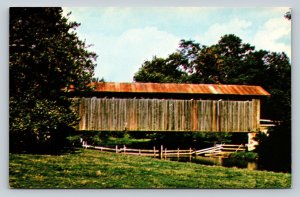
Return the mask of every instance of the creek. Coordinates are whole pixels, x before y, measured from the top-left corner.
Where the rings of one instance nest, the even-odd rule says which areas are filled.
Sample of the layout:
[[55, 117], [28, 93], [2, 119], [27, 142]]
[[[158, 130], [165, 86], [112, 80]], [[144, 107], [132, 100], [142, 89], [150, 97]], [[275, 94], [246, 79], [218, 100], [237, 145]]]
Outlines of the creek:
[[250, 170], [262, 170], [257, 161], [248, 161], [237, 159], [232, 158], [214, 157], [208, 157], [198, 156], [196, 157], [175, 157], [167, 158], [168, 160], [182, 162], [188, 162], [206, 165], [222, 166], [227, 167], [231, 167], [244, 168]]

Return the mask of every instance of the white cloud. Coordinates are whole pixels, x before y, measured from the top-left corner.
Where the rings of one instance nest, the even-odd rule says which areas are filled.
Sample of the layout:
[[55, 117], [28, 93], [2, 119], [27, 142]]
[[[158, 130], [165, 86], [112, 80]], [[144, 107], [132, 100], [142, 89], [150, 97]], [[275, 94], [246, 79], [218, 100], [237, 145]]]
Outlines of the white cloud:
[[169, 54], [175, 51], [178, 45], [180, 39], [173, 35], [169, 33], [159, 30], [155, 27], [146, 27], [144, 28], [131, 29], [125, 32], [119, 37], [110, 37], [102, 35], [94, 36], [93, 42], [95, 45], [94, 49], [98, 51], [99, 55], [99, 64], [95, 72], [96, 76], [102, 77], [111, 81], [117, 82], [132, 81], [134, 73], [137, 72], [141, 65], [145, 60], [151, 60], [154, 55], [161, 57], [165, 57]]
[[262, 49], [279, 52], [285, 52], [290, 58], [291, 56], [291, 50], [290, 43], [286, 43], [280, 39], [288, 38], [286, 39], [290, 40], [291, 32], [291, 26], [290, 22], [282, 17], [280, 18], [274, 18], [267, 21], [257, 32], [254, 36], [253, 43], [256, 47], [258, 49]]
[[209, 45], [215, 44], [220, 40], [221, 36], [225, 35], [226, 34], [234, 34], [241, 38], [246, 36], [247, 30], [251, 27], [252, 23], [250, 21], [242, 20], [237, 18], [225, 23], [218, 23], [212, 24], [209, 28], [203, 35], [198, 35], [194, 38], [202, 44]]
[[276, 18], [272, 18], [263, 23], [259, 26], [255, 21], [251, 22], [245, 20], [235, 19], [223, 24], [219, 23], [212, 24], [206, 32], [201, 35], [195, 36], [195, 39], [202, 44], [209, 45], [215, 44], [219, 41], [220, 37], [226, 34], [234, 34], [242, 39], [244, 43], [248, 43], [255, 46], [257, 50], [261, 49], [266, 50], [277, 52], [285, 52], [291, 59], [291, 45], [290, 41], [291, 31], [291, 25], [289, 21], [283, 17]]

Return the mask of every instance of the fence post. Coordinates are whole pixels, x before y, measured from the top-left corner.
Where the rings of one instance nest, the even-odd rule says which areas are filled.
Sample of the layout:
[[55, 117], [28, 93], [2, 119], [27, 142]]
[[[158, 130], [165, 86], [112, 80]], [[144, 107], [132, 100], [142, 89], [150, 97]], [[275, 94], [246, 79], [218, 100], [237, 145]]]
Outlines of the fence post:
[[193, 149], [189, 148], [189, 151], [190, 155], [189, 153], [190, 158], [190, 162], [191, 162], [192, 156], [192, 150]]
[[126, 146], [124, 145], [123, 144], [124, 154], [126, 154]]
[[165, 153], [164, 154], [166, 160], [167, 157], [167, 148], [165, 148]]
[[155, 146], [153, 146], [154, 158], [156, 158], [156, 151]]
[[116, 145], [116, 153], [118, 153], [118, 145]]
[[177, 150], [177, 159], [179, 160], [180, 155], [179, 151], [179, 147]]
[[163, 157], [163, 145], [161, 145], [160, 154], [160, 159], [164, 158]]

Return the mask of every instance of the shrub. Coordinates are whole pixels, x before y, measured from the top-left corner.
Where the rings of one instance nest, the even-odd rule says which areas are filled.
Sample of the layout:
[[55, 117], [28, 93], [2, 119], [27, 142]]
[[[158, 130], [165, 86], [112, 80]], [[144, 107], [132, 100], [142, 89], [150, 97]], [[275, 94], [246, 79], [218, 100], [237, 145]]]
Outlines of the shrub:
[[237, 152], [230, 154], [230, 156], [228, 157], [235, 159], [243, 160], [248, 161], [253, 161], [257, 159], [258, 159], [258, 154], [254, 152]]
[[68, 145], [72, 147], [80, 147], [81, 145], [81, 136], [77, 135], [73, 136], [69, 136], [66, 138], [68, 142]]

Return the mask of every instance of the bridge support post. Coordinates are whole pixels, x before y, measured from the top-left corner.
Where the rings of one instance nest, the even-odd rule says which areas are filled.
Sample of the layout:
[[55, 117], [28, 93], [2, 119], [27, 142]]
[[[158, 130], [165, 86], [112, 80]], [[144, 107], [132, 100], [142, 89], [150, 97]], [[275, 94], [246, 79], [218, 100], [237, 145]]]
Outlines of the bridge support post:
[[257, 133], [253, 132], [249, 133], [248, 134], [248, 143], [247, 147], [248, 151], [252, 151], [254, 150], [256, 145], [258, 145], [258, 142], [254, 139]]

